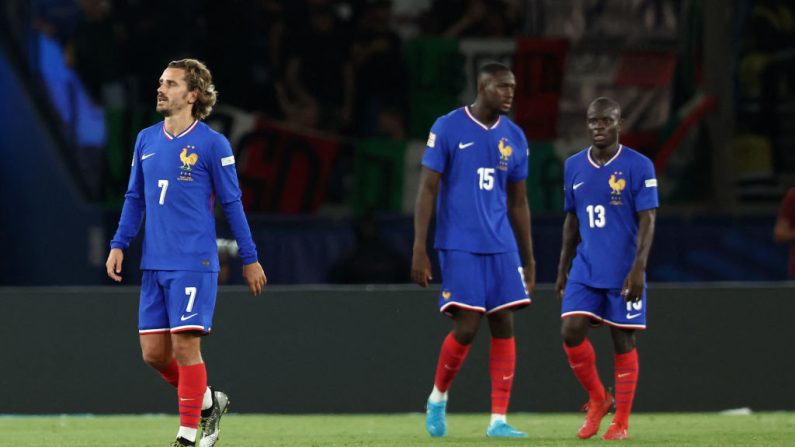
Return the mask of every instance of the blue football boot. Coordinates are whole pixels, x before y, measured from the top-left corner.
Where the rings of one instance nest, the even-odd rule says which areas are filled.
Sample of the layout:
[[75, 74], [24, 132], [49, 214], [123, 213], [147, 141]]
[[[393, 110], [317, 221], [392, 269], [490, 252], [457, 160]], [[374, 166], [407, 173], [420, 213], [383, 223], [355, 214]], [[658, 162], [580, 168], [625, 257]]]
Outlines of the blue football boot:
[[438, 402], [434, 402], [428, 401], [426, 408], [426, 429], [431, 437], [441, 437], [446, 436], [447, 432], [446, 419], [446, 401]]
[[527, 434], [516, 429], [510, 425], [506, 422], [502, 421], [496, 421], [487, 428], [486, 434], [488, 437], [509, 438], [523, 438], [527, 437]]

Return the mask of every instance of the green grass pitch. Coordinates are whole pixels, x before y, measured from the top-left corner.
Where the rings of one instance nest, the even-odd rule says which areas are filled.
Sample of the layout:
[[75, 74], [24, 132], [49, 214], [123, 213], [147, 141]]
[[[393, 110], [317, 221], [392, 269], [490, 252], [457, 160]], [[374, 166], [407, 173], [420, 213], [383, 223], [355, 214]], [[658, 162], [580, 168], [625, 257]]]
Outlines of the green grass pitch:
[[[470, 446], [474, 447], [533, 446], [580, 446], [609, 444], [597, 437], [585, 441], [577, 440], [575, 434], [583, 418], [583, 414], [535, 414], [522, 413], [510, 415], [509, 420], [513, 425], [529, 434], [529, 438], [520, 440], [503, 440], [487, 439], [484, 434], [489, 415], [483, 414], [451, 414], [448, 418], [448, 437], [432, 439], [424, 432], [424, 416], [420, 414], [364, 415], [226, 415], [222, 422], [222, 432], [218, 447], [247, 446], [322, 447], [345, 446], [403, 447], [408, 446]], [[65, 446], [165, 447], [174, 439], [178, 422], [177, 416], [155, 415], [137, 416], [0, 416], [0, 446], [28, 447]], [[760, 413], [743, 416], [729, 416], [712, 413], [636, 414], [631, 418], [630, 440], [619, 442], [625, 445], [654, 446], [795, 446], [795, 413]], [[600, 434], [605, 432], [610, 416], [604, 421]]]

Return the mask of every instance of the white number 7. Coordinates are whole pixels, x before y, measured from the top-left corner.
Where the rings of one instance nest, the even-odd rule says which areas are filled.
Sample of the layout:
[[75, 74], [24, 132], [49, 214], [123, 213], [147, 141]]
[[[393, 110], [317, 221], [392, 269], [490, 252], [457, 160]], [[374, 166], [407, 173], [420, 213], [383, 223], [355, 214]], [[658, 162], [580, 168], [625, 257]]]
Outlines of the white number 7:
[[163, 179], [159, 179], [161, 180], [158, 180], [158, 187], [162, 188], [159, 200], [159, 204], [163, 206], [166, 193], [168, 186], [168, 180]]
[[190, 296], [186, 310], [187, 314], [191, 312], [193, 307], [197, 291], [197, 287], [186, 287], [185, 290], [185, 294]]

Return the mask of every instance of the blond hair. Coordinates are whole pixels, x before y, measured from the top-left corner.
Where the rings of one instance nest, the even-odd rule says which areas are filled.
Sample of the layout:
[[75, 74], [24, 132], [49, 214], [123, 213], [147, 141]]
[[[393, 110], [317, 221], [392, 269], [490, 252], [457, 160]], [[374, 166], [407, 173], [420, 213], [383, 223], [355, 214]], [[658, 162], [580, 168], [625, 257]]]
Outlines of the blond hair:
[[204, 119], [211, 113], [212, 109], [216, 102], [218, 93], [212, 81], [212, 76], [206, 65], [195, 59], [183, 59], [172, 61], [168, 64], [168, 68], [184, 69], [185, 73], [185, 80], [187, 84], [188, 91], [197, 91], [197, 99], [192, 108], [192, 117], [199, 119]]

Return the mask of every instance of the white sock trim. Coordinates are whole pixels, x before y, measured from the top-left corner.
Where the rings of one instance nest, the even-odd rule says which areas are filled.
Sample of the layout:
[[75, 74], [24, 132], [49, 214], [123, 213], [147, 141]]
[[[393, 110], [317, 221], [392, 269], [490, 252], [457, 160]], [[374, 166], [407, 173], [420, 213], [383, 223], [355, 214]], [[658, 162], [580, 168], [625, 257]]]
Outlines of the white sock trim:
[[205, 410], [211, 407], [212, 405], [212, 400], [211, 391], [209, 387], [207, 387], [203, 396], [203, 400], [201, 410]]
[[429, 401], [434, 403], [445, 402], [448, 400], [448, 391], [442, 392], [434, 385], [433, 389], [429, 397]]
[[507, 423], [507, 419], [505, 414], [499, 414], [493, 413], [492, 412], [491, 417], [490, 425], [493, 425], [494, 423], [499, 421]]
[[197, 429], [195, 428], [186, 427], [180, 426], [177, 435], [178, 439], [180, 437], [192, 442], [196, 442]]

